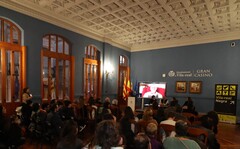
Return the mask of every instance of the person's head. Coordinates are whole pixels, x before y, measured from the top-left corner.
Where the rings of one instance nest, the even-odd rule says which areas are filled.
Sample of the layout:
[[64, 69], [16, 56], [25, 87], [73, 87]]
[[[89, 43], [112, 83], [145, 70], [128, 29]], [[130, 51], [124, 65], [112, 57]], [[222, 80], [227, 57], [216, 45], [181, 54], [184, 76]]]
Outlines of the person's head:
[[23, 89], [23, 93], [29, 93], [30, 91], [31, 90], [27, 87], [26, 87], [24, 88]]
[[98, 145], [102, 147], [100, 148], [106, 149], [110, 149], [111, 147], [115, 147], [119, 145], [119, 142], [121, 139], [115, 122], [111, 120], [104, 120], [99, 123], [98, 124], [96, 129], [95, 132], [93, 143], [93, 145]]
[[107, 97], [105, 98], [105, 102], [109, 102], [110, 104], [110, 99], [111, 98]]
[[89, 105], [94, 105], [95, 103], [95, 101], [93, 97], [92, 96], [90, 97], [88, 103], [89, 101]]
[[154, 101], [156, 99], [155, 95], [152, 95], [153, 96], [151, 97]]
[[124, 110], [124, 117], [131, 119], [134, 119], [134, 114], [132, 108], [129, 106], [127, 106]]
[[56, 103], [51, 105], [50, 106], [49, 111], [52, 112], [56, 112], [57, 111], [57, 107], [58, 107]]
[[97, 97], [99, 98], [96, 98], [96, 102], [99, 103], [101, 103], [101, 98]]
[[34, 112], [39, 112], [37, 111], [41, 108], [40, 107], [39, 103], [34, 103], [32, 107], [32, 108]]
[[77, 123], [73, 120], [67, 120], [64, 124], [61, 134], [61, 138], [66, 141], [69, 142], [74, 142], [76, 140], [78, 131], [78, 127]]
[[117, 99], [113, 99], [112, 101], [112, 105], [118, 105], [118, 100]]
[[172, 101], [170, 102], [170, 106], [175, 107], [173, 106], [177, 106], [178, 102], [178, 100], [174, 97], [172, 97]]
[[110, 113], [105, 113], [102, 118], [102, 120], [114, 120], [114, 118], [112, 114]]
[[202, 126], [208, 129], [212, 130], [213, 126], [213, 120], [212, 119], [207, 116], [209, 115], [202, 115], [204, 116], [200, 117], [200, 121]]
[[168, 112], [167, 116], [168, 120], [170, 118], [174, 119], [175, 117], [175, 113], [173, 111], [169, 111], [171, 112]]
[[138, 134], [134, 137], [134, 141], [133, 144], [134, 148], [139, 149], [151, 149], [151, 145], [149, 137], [145, 134], [144, 133], [140, 133]]
[[69, 100], [64, 100], [64, 106], [66, 107], [70, 107], [71, 105], [71, 101]]
[[154, 93], [157, 91], [157, 86], [153, 84], [151, 85], [150, 86], [150, 90], [153, 94]]
[[42, 109], [43, 110], [47, 110], [45, 111], [49, 110], [49, 103], [42, 103], [41, 107]]
[[187, 122], [186, 122], [182, 120], [178, 120], [175, 125], [175, 131], [177, 136], [186, 136], [187, 135], [187, 131], [188, 127]]
[[105, 102], [103, 105], [104, 108], [108, 109], [110, 105], [110, 102]]
[[152, 109], [157, 110], [158, 108], [158, 103], [155, 99], [152, 104]]
[[5, 107], [1, 104], [0, 105], [0, 115], [2, 115], [6, 113], [6, 111]]
[[27, 100], [26, 103], [29, 107], [30, 106], [32, 105], [32, 100]]
[[156, 135], [157, 133], [158, 126], [154, 123], [149, 123], [146, 128], [146, 133], [148, 136], [152, 136], [152, 137]]
[[145, 108], [143, 115], [143, 119], [148, 120], [152, 118], [153, 114], [153, 112], [151, 108], [147, 108], [146, 110]]

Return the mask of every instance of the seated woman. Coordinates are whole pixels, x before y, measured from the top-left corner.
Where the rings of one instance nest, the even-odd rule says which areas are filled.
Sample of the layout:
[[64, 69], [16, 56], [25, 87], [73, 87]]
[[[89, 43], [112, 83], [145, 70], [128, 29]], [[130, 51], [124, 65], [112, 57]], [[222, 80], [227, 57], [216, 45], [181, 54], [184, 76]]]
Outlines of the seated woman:
[[168, 107], [169, 106], [169, 102], [167, 98], [165, 97], [163, 97], [160, 102], [160, 107]]
[[135, 125], [138, 120], [139, 119], [135, 117], [133, 112], [131, 108], [132, 107], [127, 106], [124, 111], [123, 116], [120, 121], [120, 133], [125, 137], [126, 147], [128, 147], [132, 145], [134, 137], [135, 137]]
[[193, 101], [191, 97], [189, 97], [188, 96], [187, 101], [186, 100], [182, 107], [182, 112], [186, 112], [196, 114], [194, 115], [198, 115], [198, 113], [199, 112], [195, 111], [195, 107]]
[[164, 149], [185, 149], [187, 148], [192, 149], [190, 148], [197, 149], [201, 149], [199, 145], [194, 141], [187, 138], [187, 130], [188, 128], [187, 123], [181, 120], [178, 120], [175, 125], [175, 127], [176, 137], [167, 137], [164, 141], [163, 143]]
[[158, 123], [153, 117], [153, 110], [151, 108], [147, 108], [146, 110], [145, 108], [142, 119], [139, 120], [137, 124], [138, 124], [138, 132], [145, 132], [147, 124], [150, 123], [156, 123], [154, 124], [158, 125]]
[[121, 145], [123, 144], [123, 140], [121, 136], [120, 136], [115, 122], [111, 120], [104, 120], [99, 123], [98, 124], [95, 132], [93, 142], [87, 147], [90, 148], [97, 148], [108, 149], [116, 147], [121, 148], [122, 148]]
[[136, 135], [134, 139], [133, 145], [134, 147], [134, 149], [152, 149], [152, 148], [151, 144], [150, 139], [147, 135], [143, 133], [140, 133]]
[[163, 146], [161, 141], [160, 143], [157, 139], [157, 135], [158, 127], [157, 125], [153, 123], [149, 123], [147, 126], [146, 131], [147, 136], [149, 137], [152, 149], [163, 149]]
[[66, 121], [61, 134], [61, 138], [57, 145], [57, 149], [79, 149], [83, 147], [83, 142], [78, 137], [77, 139], [78, 128], [77, 123], [73, 120], [68, 120]]

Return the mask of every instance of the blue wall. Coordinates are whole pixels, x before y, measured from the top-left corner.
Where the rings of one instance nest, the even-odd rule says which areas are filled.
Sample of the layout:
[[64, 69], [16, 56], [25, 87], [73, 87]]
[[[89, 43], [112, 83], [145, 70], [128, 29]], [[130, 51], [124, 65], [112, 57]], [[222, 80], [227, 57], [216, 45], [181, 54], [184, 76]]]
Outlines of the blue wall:
[[[0, 7], [0, 17], [6, 18], [19, 25], [23, 29], [24, 33], [24, 44], [27, 48], [27, 73], [26, 71], [27, 79], [27, 84], [30, 88], [36, 100], [41, 99], [41, 75], [40, 77], [41, 71], [41, 55], [42, 37], [46, 34], [57, 34], [62, 36], [69, 40], [72, 45], [72, 54], [75, 58], [75, 74], [74, 87], [75, 97], [78, 97], [83, 94], [83, 61], [85, 49], [86, 46], [91, 45], [96, 46], [101, 53], [101, 63], [104, 64], [106, 61], [110, 63], [116, 68], [118, 68], [119, 55], [125, 55], [130, 58], [130, 52], [115, 47], [109, 44], [95, 40], [73, 32], [39, 20], [16, 12], [2, 7]], [[102, 91], [104, 96], [108, 96], [117, 97], [117, 81], [116, 81], [118, 74], [118, 69], [115, 69], [114, 73], [111, 74], [110, 81], [108, 81], [109, 90], [106, 92], [104, 73], [103, 76], [103, 87]], [[102, 70], [104, 68], [102, 64]]]
[[[107, 43], [101, 42], [84, 36], [28, 16], [16, 12], [2, 7], [0, 7], [0, 17], [8, 18], [20, 26], [24, 31], [24, 43], [27, 47], [27, 83], [35, 97], [40, 99], [41, 85], [40, 75], [41, 71], [40, 63], [41, 59], [40, 55], [42, 42], [42, 37], [46, 34], [55, 34], [62, 35], [70, 41], [72, 45], [72, 54], [75, 58], [75, 84], [74, 88], [75, 96], [77, 97], [83, 94], [82, 88], [84, 48], [88, 45], [93, 44], [101, 51], [102, 70], [104, 71], [104, 63], [110, 63], [114, 68], [114, 70], [107, 81], [103, 71], [102, 76], [103, 80], [102, 81], [103, 84], [102, 89], [103, 98], [109, 96], [112, 98], [117, 98], [117, 93], [118, 63], [120, 55], [126, 55], [130, 60], [132, 82], [139, 81], [156, 81], [167, 82], [167, 96], [171, 97], [174, 96], [178, 98], [181, 104], [185, 101], [187, 96], [192, 97], [196, 107], [199, 112], [206, 112], [214, 108], [215, 84], [238, 84], [240, 79], [240, 73], [239, 69], [240, 61], [240, 41], [236, 39], [236, 46], [231, 48], [230, 43], [234, 41], [229, 41], [195, 45], [160, 49], [131, 53], [122, 49], [113, 46]], [[185, 93], [175, 93], [175, 81], [202, 81], [203, 88], [201, 94], [189, 94], [189, 92]], [[198, 70], [210, 70], [212, 75], [211, 77], [171, 77], [167, 75], [171, 71], [188, 71], [195, 72]], [[238, 101], [237, 108], [240, 107], [239, 100], [239, 88], [238, 90]], [[237, 110], [237, 115], [240, 115], [240, 110]], [[162, 77], [162, 74], [166, 74], [166, 77]]]
[[[229, 41], [212, 43], [195, 45], [160, 49], [148, 51], [139, 52], [135, 52], [131, 54], [131, 58], [132, 78], [139, 81], [156, 81], [167, 82], [167, 96], [174, 96], [178, 98], [181, 104], [185, 101], [187, 96], [189, 96], [193, 98], [196, 107], [199, 112], [207, 112], [214, 109], [215, 88], [215, 84], [239, 84], [240, 76], [240, 57], [239, 59], [240, 51], [240, 41], [236, 39], [236, 46], [231, 48], [230, 44], [234, 41]], [[202, 90], [201, 94], [189, 94], [189, 92], [183, 93], [175, 93], [175, 85], [176, 81], [202, 81]], [[167, 74], [171, 71], [190, 71], [195, 73], [200, 70], [210, 70], [211, 77], [194, 77], [196, 76], [188, 77], [171, 77]], [[162, 74], [166, 74], [166, 77], [162, 77]], [[239, 89], [238, 90], [238, 99], [240, 94]], [[240, 103], [236, 106], [240, 108]], [[240, 111], [237, 110], [238, 116]]]

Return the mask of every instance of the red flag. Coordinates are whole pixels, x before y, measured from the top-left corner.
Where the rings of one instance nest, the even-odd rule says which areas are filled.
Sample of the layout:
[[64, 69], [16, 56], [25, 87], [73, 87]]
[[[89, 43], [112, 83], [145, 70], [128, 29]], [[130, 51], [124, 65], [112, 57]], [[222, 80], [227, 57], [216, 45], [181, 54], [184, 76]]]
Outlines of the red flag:
[[131, 91], [131, 84], [129, 80], [126, 80], [126, 78], [124, 79], [123, 90], [123, 98], [124, 100], [128, 99], [128, 97]]

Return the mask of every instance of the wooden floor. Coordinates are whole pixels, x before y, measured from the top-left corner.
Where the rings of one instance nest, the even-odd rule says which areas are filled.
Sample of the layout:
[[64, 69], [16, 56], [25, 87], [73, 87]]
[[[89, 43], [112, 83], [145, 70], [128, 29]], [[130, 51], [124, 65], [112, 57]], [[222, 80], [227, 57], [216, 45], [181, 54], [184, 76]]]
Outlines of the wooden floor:
[[240, 149], [240, 125], [231, 124], [221, 123], [219, 125], [219, 131], [217, 135], [217, 138], [221, 146], [221, 149]]
[[[217, 138], [221, 146], [221, 149], [240, 149], [240, 125], [230, 124], [224, 123], [220, 123], [219, 126], [219, 131], [217, 135]], [[55, 145], [49, 145], [36, 143], [32, 143], [28, 140], [21, 148], [22, 149], [54, 149], [56, 148]], [[81, 137], [82, 139], [85, 138], [84, 141], [88, 141], [89, 139], [89, 133], [85, 132], [84, 134], [84, 131]]]

